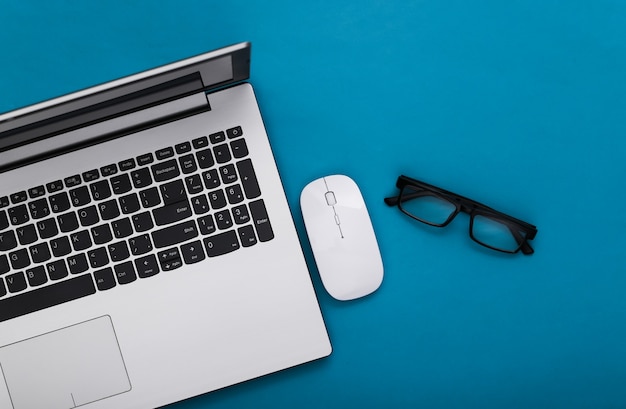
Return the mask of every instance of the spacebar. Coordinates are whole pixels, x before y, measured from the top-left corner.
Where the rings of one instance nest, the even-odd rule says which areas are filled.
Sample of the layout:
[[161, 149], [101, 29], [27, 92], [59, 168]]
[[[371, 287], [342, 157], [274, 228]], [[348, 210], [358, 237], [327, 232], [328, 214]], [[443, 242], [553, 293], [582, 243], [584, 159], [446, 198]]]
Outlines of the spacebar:
[[95, 293], [96, 289], [91, 274], [85, 274], [78, 277], [43, 287], [9, 298], [0, 301], [0, 322], [6, 321], [27, 314], [90, 295]]

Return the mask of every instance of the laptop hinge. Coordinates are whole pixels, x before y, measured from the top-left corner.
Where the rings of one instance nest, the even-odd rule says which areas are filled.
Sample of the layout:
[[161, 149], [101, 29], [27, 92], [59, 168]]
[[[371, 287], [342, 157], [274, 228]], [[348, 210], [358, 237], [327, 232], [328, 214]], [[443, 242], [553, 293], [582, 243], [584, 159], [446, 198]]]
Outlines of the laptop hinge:
[[210, 110], [210, 106], [205, 92], [200, 92], [192, 95], [99, 122], [64, 133], [19, 146], [0, 152], [0, 172], [80, 148], [86, 146], [95, 144], [144, 129], [152, 127], [197, 113]]

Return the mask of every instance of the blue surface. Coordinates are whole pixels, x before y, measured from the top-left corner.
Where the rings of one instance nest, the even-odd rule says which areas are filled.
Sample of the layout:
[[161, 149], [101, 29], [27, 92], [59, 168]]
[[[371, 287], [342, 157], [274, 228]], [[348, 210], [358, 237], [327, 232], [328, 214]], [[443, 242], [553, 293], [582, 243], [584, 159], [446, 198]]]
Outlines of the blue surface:
[[[305, 250], [335, 352], [329, 358], [174, 405], [171, 409], [405, 407], [440, 408], [626, 408], [626, 262], [626, 212], [622, 211], [626, 198], [626, 3], [620, 0], [566, 1], [427, 0], [415, 1], [226, 2], [180, 1], [3, 2], [0, 17], [0, 112], [235, 42], [253, 41], [252, 78]], [[378, 237], [386, 269], [383, 286], [374, 294], [357, 302], [337, 303], [323, 291], [311, 256], [298, 205], [299, 192], [312, 178], [342, 172], [355, 179], [363, 191]], [[395, 193], [394, 181], [400, 172], [478, 200], [538, 226], [534, 256], [504, 256], [481, 248], [469, 239], [464, 214], [445, 230], [424, 227], [383, 204], [382, 198]]]

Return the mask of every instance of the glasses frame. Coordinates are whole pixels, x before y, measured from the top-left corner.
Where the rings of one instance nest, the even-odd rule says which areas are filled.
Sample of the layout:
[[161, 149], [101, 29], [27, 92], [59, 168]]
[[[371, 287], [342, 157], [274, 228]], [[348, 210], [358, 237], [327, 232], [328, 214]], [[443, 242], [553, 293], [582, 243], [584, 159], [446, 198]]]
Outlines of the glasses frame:
[[[384, 198], [385, 203], [389, 206], [396, 206], [406, 215], [425, 224], [437, 227], [446, 227], [460, 212], [467, 213], [470, 217], [469, 234], [472, 240], [485, 247], [505, 253], [516, 253], [521, 250], [523, 254], [529, 255], [535, 252], [527, 241], [535, 238], [537, 231], [536, 226], [520, 220], [473, 200], [415, 179], [402, 175], [397, 178], [396, 187], [400, 189], [400, 195]], [[479, 215], [495, 220], [507, 226], [511, 232], [518, 245], [515, 250], [507, 250], [495, 247], [482, 242], [473, 235], [474, 218]], [[456, 208], [443, 223], [438, 224], [421, 219], [405, 210], [401, 203], [425, 195], [437, 197], [448, 202]], [[415, 192], [410, 195], [406, 194], [408, 187], [419, 189], [423, 192]], [[526, 234], [521, 236], [520, 231]]]

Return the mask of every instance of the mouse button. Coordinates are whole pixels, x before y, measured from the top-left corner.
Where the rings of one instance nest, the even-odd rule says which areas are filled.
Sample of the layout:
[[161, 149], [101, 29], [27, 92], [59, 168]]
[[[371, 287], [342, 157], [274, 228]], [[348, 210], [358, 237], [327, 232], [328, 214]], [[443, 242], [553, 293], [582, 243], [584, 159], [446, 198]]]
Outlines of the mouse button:
[[334, 206], [337, 202], [335, 195], [333, 191], [329, 191], [325, 193], [325, 195], [326, 201], [329, 206]]

